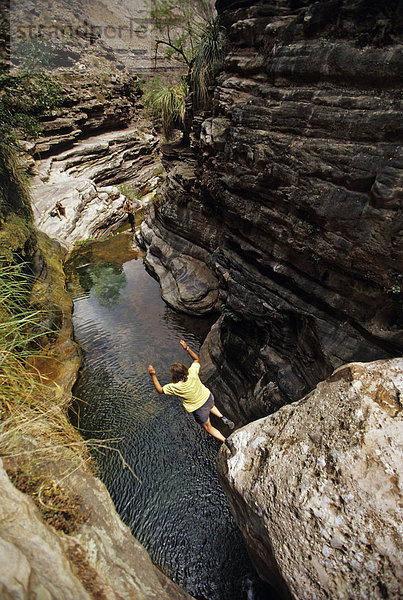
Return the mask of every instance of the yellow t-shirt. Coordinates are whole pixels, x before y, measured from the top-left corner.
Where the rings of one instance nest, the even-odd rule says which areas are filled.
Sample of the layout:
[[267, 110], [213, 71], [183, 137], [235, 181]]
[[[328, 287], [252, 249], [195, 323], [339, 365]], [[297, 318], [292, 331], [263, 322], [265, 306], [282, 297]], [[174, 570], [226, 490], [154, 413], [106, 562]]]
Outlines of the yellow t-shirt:
[[200, 363], [196, 362], [193, 362], [188, 371], [188, 377], [186, 381], [179, 381], [181, 382], [167, 384], [163, 386], [163, 393], [169, 395], [175, 395], [180, 397], [184, 407], [187, 412], [192, 412], [198, 409], [206, 402], [210, 395], [210, 391], [201, 381], [198, 375], [200, 368]]

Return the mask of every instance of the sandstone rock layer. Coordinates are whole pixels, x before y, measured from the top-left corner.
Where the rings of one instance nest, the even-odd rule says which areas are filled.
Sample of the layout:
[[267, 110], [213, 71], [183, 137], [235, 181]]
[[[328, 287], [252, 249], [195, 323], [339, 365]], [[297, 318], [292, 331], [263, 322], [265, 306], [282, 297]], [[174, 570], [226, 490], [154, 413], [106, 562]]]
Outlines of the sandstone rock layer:
[[[34, 142], [24, 144], [34, 176], [32, 184], [32, 201], [35, 223], [39, 229], [69, 249], [77, 241], [104, 236], [115, 230], [126, 221], [127, 217], [122, 208], [126, 193], [133, 202], [136, 211], [148, 202], [159, 180], [160, 166], [158, 150], [159, 145], [158, 138], [148, 121], [140, 117], [138, 77], [120, 74], [91, 75], [87, 77], [71, 74], [58, 74], [62, 92], [62, 105], [42, 120], [42, 135]], [[50, 214], [58, 199], [65, 207], [65, 218], [60, 219]]]
[[367, 363], [352, 363], [336, 370], [330, 378], [320, 384], [309, 395], [297, 402], [282, 408], [274, 414], [243, 427], [231, 436], [234, 447], [232, 454], [225, 447], [218, 456], [219, 472], [235, 517], [261, 576], [276, 583], [284, 595], [300, 600], [343, 599], [399, 599], [403, 574], [402, 568], [401, 503], [402, 491], [403, 435], [401, 399], [403, 390], [403, 359]]
[[[165, 243], [169, 245], [169, 260], [158, 262], [175, 279], [175, 257], [193, 245], [192, 255], [205, 261], [210, 273], [211, 289], [218, 287], [221, 318], [203, 350], [209, 364], [209, 382], [225, 410], [241, 423], [269, 413], [285, 403], [297, 400], [342, 364], [354, 360], [369, 361], [403, 354], [401, 310], [402, 292], [402, 153], [400, 79], [403, 47], [398, 24], [401, 17], [398, 2], [334, 1], [318, 2], [224, 0], [216, 3], [229, 37], [225, 65], [215, 84], [212, 111], [194, 119], [192, 149], [177, 147], [163, 148], [163, 160], [168, 172], [167, 186], [153, 217], [148, 218], [144, 242], [150, 267]], [[187, 310], [178, 293], [174, 303], [177, 308]]]

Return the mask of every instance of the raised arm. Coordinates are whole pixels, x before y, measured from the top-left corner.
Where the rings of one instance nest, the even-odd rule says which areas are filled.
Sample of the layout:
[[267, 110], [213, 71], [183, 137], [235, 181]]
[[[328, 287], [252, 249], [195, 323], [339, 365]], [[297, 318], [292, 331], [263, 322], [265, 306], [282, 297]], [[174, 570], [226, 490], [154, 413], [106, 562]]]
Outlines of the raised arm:
[[200, 362], [197, 354], [190, 349], [184, 340], [180, 340], [180, 344], [181, 344], [185, 351], [187, 351], [193, 360], [193, 361]]
[[148, 366], [148, 371], [152, 378], [152, 379], [154, 386], [158, 393], [164, 393], [163, 390], [162, 386], [160, 384], [156, 375], [156, 372], [153, 366], [151, 365]]

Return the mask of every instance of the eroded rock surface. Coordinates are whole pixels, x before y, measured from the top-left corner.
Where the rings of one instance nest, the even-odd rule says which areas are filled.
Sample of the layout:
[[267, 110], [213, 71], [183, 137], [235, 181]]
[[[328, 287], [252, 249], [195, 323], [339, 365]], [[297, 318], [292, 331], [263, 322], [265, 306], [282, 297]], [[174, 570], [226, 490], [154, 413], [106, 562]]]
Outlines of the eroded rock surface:
[[[162, 297], [168, 305], [183, 312], [196, 315], [207, 314], [218, 308], [218, 280], [206, 265], [207, 253], [201, 251], [192, 244], [176, 236], [174, 240], [182, 246], [181, 254], [174, 250], [168, 240], [160, 237], [154, 228], [149, 227], [146, 222], [141, 225], [141, 234], [137, 236], [140, 244], [146, 248], [146, 264], [151, 273], [158, 278], [161, 288]], [[153, 215], [153, 209], [148, 213]]]
[[[348, 1], [255, 3], [251, 0], [222, 1], [217, 3], [230, 38], [224, 68], [215, 85], [212, 114], [193, 119], [192, 150], [182, 147], [163, 148], [163, 161], [168, 171], [167, 186], [154, 217], [148, 219], [146, 246], [150, 269], [163, 239], [170, 247], [168, 261], [159, 260], [159, 268], [170, 271], [170, 275], [157, 274], [160, 279], [175, 278], [175, 258], [191, 245], [218, 283], [222, 317], [204, 347], [204, 362], [209, 362], [209, 382], [226, 412], [241, 423], [267, 414], [285, 403], [299, 399], [341, 364], [354, 360], [369, 361], [403, 354], [401, 310], [402, 289], [402, 185], [401, 106], [399, 97], [402, 50], [398, 3]], [[175, 306], [186, 309], [179, 294]]]
[[67, 478], [63, 476], [63, 484], [81, 496], [85, 510], [89, 510], [90, 518], [74, 535], [61, 534], [44, 522], [37, 508], [29, 496], [18, 491], [11, 483], [0, 460], [0, 489], [2, 501], [0, 507], [0, 591], [2, 600], [22, 600], [26, 598], [42, 598], [48, 600], [89, 600], [95, 597], [101, 600], [190, 600], [191, 597], [157, 571], [144, 548], [133, 538], [128, 527], [124, 525], [117, 514], [106, 488], [100, 481], [87, 473], [71, 469], [72, 473]]
[[[140, 117], [138, 84], [137, 77], [119, 73], [103, 76], [91, 75], [88, 79], [79, 74], [73, 85], [72, 74], [58, 74], [63, 92], [63, 104], [41, 123], [42, 129], [41, 137], [33, 143], [23, 145], [30, 158], [34, 176], [31, 188], [34, 217], [37, 227], [69, 249], [76, 241], [103, 236], [118, 228], [127, 218], [122, 208], [125, 197], [118, 188], [120, 184], [133, 201], [134, 208], [138, 209], [149, 201], [160, 178], [155, 172], [161, 172], [158, 151], [158, 138], [149, 123]], [[60, 219], [50, 215], [58, 199], [65, 207], [67, 217]]]
[[274, 414], [243, 427], [231, 436], [234, 447], [232, 454], [225, 447], [218, 456], [219, 472], [234, 514], [259, 573], [265, 579], [275, 581], [283, 594], [299, 600], [342, 599], [399, 599], [403, 574], [402, 568], [401, 503], [402, 492], [403, 436], [401, 396], [403, 391], [403, 359], [367, 363], [354, 363], [341, 367], [306, 397], [297, 402], [282, 408]]
[[[112, 231], [125, 221], [127, 217], [122, 209], [125, 197], [114, 183], [124, 182], [129, 189], [144, 191], [144, 201], [132, 199], [135, 210], [142, 206], [158, 181], [153, 172], [156, 167], [155, 151], [158, 141], [156, 136], [139, 131], [138, 126], [130, 129], [103, 134], [75, 144], [73, 148], [36, 164], [38, 173], [32, 184], [33, 207], [36, 224], [39, 229], [66, 246], [70, 246], [76, 241], [99, 237]], [[67, 214], [61, 219], [51, 214], [57, 200], [61, 201]]]

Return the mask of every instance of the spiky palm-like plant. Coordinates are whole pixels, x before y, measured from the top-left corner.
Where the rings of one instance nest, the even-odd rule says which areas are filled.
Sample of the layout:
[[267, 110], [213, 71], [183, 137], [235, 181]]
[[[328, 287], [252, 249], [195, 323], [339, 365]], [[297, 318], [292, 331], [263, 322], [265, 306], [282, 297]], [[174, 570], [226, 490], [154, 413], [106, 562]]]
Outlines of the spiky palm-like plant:
[[174, 129], [182, 127], [184, 123], [185, 113], [185, 103], [188, 92], [188, 86], [183, 79], [177, 84], [169, 86], [157, 79], [145, 94], [145, 102], [155, 116], [160, 115], [163, 133], [168, 141], [171, 137]]
[[196, 49], [191, 72], [191, 87], [194, 93], [194, 101], [195, 107], [204, 105], [207, 99], [208, 90], [208, 86], [212, 79], [221, 68], [223, 63], [226, 40], [226, 35], [225, 30], [220, 24], [219, 16], [205, 25]]

